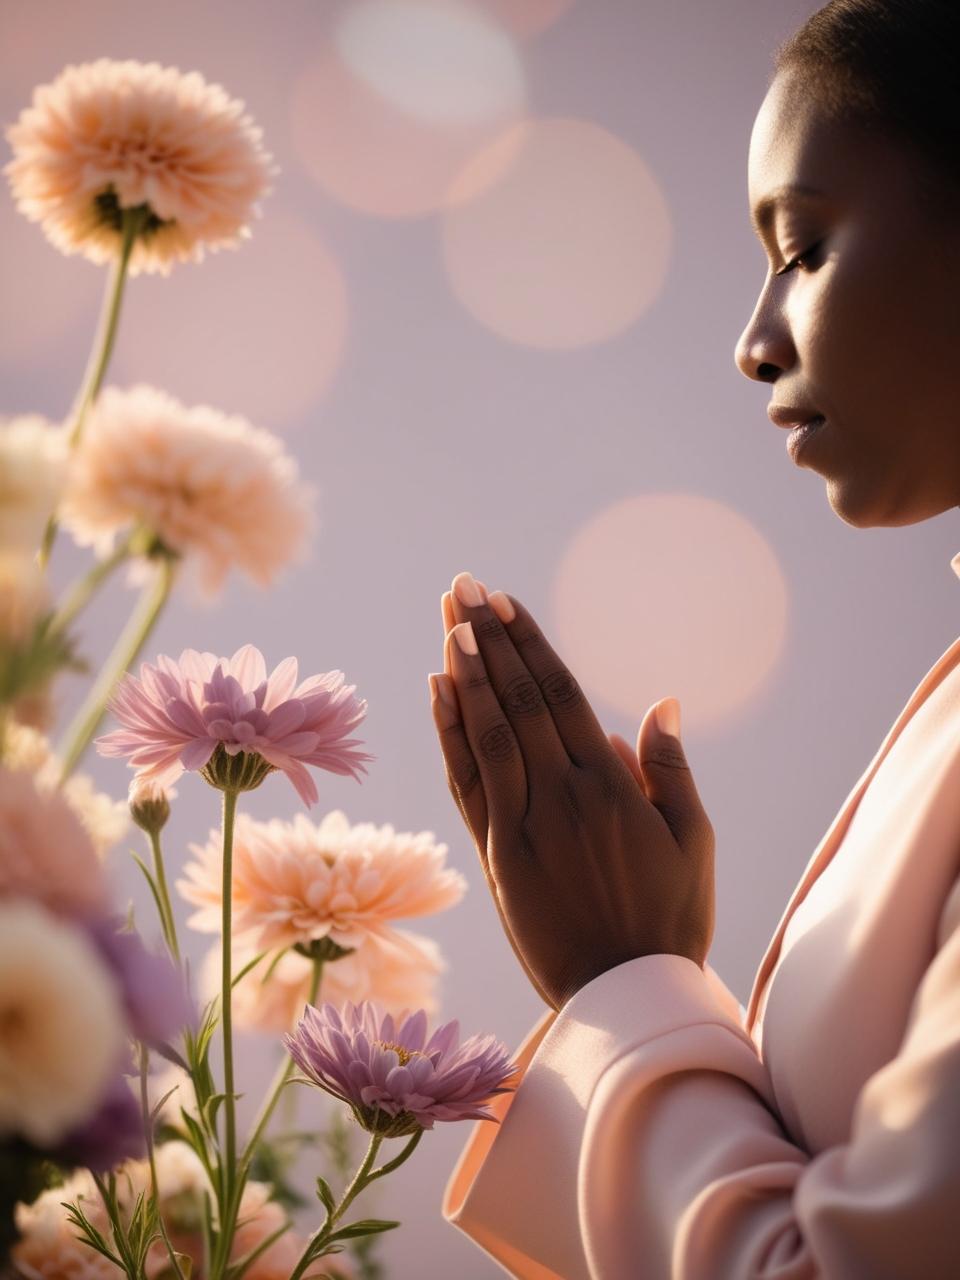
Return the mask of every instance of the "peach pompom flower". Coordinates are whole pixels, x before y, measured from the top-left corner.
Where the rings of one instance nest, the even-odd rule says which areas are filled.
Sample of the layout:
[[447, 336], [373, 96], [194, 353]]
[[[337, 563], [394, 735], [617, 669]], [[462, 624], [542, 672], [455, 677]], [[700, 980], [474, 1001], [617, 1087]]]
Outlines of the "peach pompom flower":
[[62, 431], [40, 415], [28, 414], [0, 420], [0, 545], [6, 553], [19, 553], [32, 556], [39, 546], [45, 525], [60, 498], [64, 482], [67, 460], [66, 439]]
[[355, 685], [344, 685], [341, 670], [312, 676], [298, 684], [298, 660], [287, 657], [268, 677], [263, 656], [253, 645], [244, 645], [230, 659], [188, 649], [176, 660], [160, 654], [156, 666], [141, 664], [139, 678], [125, 674], [109, 705], [122, 727], [96, 740], [97, 750], [104, 756], [127, 757], [140, 776], [167, 787], [186, 770], [202, 772], [208, 783], [224, 790], [252, 790], [273, 769], [285, 773], [306, 805], [317, 803], [318, 791], [306, 764], [356, 778], [375, 757], [357, 749], [359, 740], [345, 737], [366, 715], [366, 700], [354, 697]]
[[126, 390], [107, 386], [92, 405], [70, 466], [58, 518], [80, 545], [92, 545], [101, 557], [109, 554], [119, 533], [135, 526], [197, 567], [203, 591], [216, 595], [231, 567], [242, 570], [259, 586], [269, 586], [281, 569], [302, 558], [315, 523], [313, 490], [299, 481], [298, 466], [277, 437], [240, 417], [203, 405], [188, 408], [166, 392], [142, 383]]
[[236, 248], [251, 235], [248, 223], [261, 212], [256, 202], [271, 190], [268, 177], [277, 172], [261, 144], [262, 132], [244, 112], [244, 102], [230, 98], [220, 85], [206, 83], [200, 74], [152, 63], [102, 58], [94, 62], [67, 66], [53, 82], [35, 88], [32, 103], [5, 132], [14, 154], [5, 168], [17, 207], [29, 220], [39, 222], [49, 240], [65, 254], [81, 253], [95, 263], [106, 263], [120, 254], [122, 211], [141, 208], [144, 220], [132, 250], [128, 272], [169, 274], [174, 262], [201, 262], [206, 249]]
[[0, 766], [0, 898], [21, 897], [32, 899], [61, 915], [89, 916], [105, 912], [109, 905], [109, 896], [103, 870], [90, 836], [67, 798], [58, 790], [40, 785], [28, 771]]
[[[333, 810], [317, 826], [301, 813], [292, 820], [258, 821], [243, 813], [237, 818], [234, 835], [232, 870], [233, 925], [237, 935], [249, 933], [258, 949], [309, 944], [327, 938], [339, 947], [355, 948], [372, 935], [397, 949], [406, 949], [415, 962], [421, 954], [386, 922], [438, 912], [461, 900], [467, 885], [461, 872], [442, 866], [448, 846], [434, 842], [433, 832], [398, 833], [389, 823], [379, 828], [368, 822], [351, 826], [342, 810]], [[206, 933], [220, 930], [222, 891], [222, 859], [220, 834], [212, 831], [206, 846], [190, 845], [197, 860], [188, 864], [177, 887], [184, 898], [201, 908], [188, 923]]]
[[427, 1040], [427, 1016], [421, 1009], [396, 1020], [374, 1002], [348, 1003], [340, 1011], [328, 1002], [317, 1008], [308, 1004], [295, 1032], [282, 1037], [285, 1047], [309, 1081], [348, 1104], [359, 1124], [369, 1132], [386, 1137], [401, 1137], [434, 1127], [435, 1121], [456, 1121], [470, 1118], [496, 1120], [483, 1104], [511, 1089], [503, 1083], [518, 1072], [504, 1045], [492, 1036], [473, 1035], [458, 1045], [460, 1023], [455, 1019], [439, 1026]]
[[[437, 978], [447, 967], [435, 940], [412, 931], [399, 929], [391, 931], [401, 945], [393, 945], [372, 934], [355, 949], [323, 966], [318, 999], [340, 1006], [348, 1000], [374, 999], [396, 1015], [410, 1007], [422, 1008], [431, 1015], [438, 1011]], [[257, 956], [257, 949], [249, 943], [235, 943], [233, 949], [234, 972], [243, 974], [233, 989], [233, 1017], [235, 1027], [279, 1034], [292, 1027], [308, 1002], [314, 966], [310, 958], [294, 950], [285, 951], [275, 964], [267, 955], [244, 973], [244, 969]], [[221, 949], [215, 945], [204, 959], [201, 987], [209, 999], [220, 993]]]

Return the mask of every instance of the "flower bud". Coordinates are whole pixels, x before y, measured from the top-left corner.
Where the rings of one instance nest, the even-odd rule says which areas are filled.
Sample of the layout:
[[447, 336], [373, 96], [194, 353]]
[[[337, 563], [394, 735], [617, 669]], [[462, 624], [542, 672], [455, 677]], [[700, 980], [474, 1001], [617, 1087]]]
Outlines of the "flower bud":
[[170, 815], [170, 798], [177, 794], [173, 789], [166, 789], [154, 781], [139, 776], [131, 782], [129, 789], [129, 807], [133, 821], [150, 836], [158, 835], [165, 825]]

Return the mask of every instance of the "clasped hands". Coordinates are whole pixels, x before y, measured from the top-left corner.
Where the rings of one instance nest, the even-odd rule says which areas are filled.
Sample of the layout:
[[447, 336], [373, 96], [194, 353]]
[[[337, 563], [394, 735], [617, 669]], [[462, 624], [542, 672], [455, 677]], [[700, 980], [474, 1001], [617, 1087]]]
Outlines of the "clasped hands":
[[579, 686], [520, 601], [501, 592], [490, 593], [468, 573], [460, 573], [443, 597], [444, 673], [433, 677], [440, 695], [430, 702], [451, 793], [472, 838], [505, 932], [530, 981], [547, 1004], [557, 1010], [587, 982], [619, 964], [646, 954], [683, 954], [703, 967], [712, 940], [715, 920], [714, 831], [700, 801], [679, 740], [659, 733], [652, 706], [640, 726], [636, 752], [617, 734], [606, 735]]

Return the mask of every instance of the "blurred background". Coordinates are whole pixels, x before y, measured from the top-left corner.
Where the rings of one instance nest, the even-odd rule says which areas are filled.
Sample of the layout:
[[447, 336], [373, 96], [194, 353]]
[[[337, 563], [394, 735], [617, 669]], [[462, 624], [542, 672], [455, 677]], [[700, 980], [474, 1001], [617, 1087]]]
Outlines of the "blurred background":
[[[435, 832], [471, 885], [460, 905], [410, 926], [438, 941], [446, 960], [439, 1018], [459, 1017], [463, 1033], [493, 1032], [514, 1050], [543, 1010], [502, 933], [470, 840], [449, 795], [429, 707], [427, 672], [442, 670], [441, 594], [462, 568], [523, 600], [585, 688], [605, 726], [633, 742], [646, 707], [669, 694], [681, 699], [684, 744], [717, 836], [717, 928], [710, 962], [742, 1002], [789, 895], [817, 842], [921, 677], [957, 635], [960, 586], [948, 563], [960, 547], [956, 513], [902, 529], [854, 530], [834, 516], [817, 473], [794, 467], [766, 413], [771, 388], [746, 381], [734, 364], [734, 348], [763, 284], [767, 261], [748, 224], [747, 148], [776, 44], [819, 6], [796, 0], [288, 0], [284, 3], [0, 0], [0, 120], [6, 126], [67, 63], [125, 57], [195, 70], [245, 103], [280, 171], [247, 244], [128, 284], [110, 385], [155, 384], [188, 404], [207, 403], [282, 435], [319, 497], [319, 530], [310, 561], [265, 593], [235, 577], [215, 607], [179, 590], [144, 655], [257, 644], [271, 667], [293, 652], [305, 674], [339, 668], [370, 706], [360, 735], [376, 759], [363, 783], [322, 773], [316, 818], [337, 807], [351, 819]], [[0, 192], [0, 414], [65, 415], [81, 382], [106, 276], [85, 259], [62, 257], [14, 207], [6, 183]], [[494, 1277], [501, 1269], [439, 1215], [443, 1188], [470, 1129], [438, 1124], [402, 1171], [361, 1198], [365, 1214], [403, 1220], [377, 1247], [388, 1277]], [[218, 796], [186, 775], [164, 843], [173, 875], [218, 819]], [[117, 586], [84, 621], [84, 653], [97, 665], [130, 610], [135, 593]], [[147, 938], [160, 939], [153, 911], [128, 853], [136, 832], [111, 855], [116, 883]], [[244, 1035], [240, 1052], [249, 1112], [279, 1052], [270, 1036]], [[256, 817], [291, 817], [301, 805], [279, 775], [242, 801]], [[129, 771], [90, 752], [83, 765], [103, 789], [123, 798]], [[70, 581], [90, 560], [61, 536], [53, 560], [54, 582]], [[81, 682], [68, 676], [60, 683], [60, 727], [79, 701]], [[212, 939], [193, 933], [187, 947], [198, 965]], [[301, 1119], [326, 1100], [301, 1095]]]

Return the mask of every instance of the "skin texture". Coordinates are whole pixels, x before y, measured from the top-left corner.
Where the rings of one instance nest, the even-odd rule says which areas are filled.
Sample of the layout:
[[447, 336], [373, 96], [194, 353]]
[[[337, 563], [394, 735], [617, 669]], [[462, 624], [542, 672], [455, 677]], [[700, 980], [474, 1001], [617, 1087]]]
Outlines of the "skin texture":
[[[921, 160], [904, 146], [823, 120], [792, 73], [780, 73], [772, 83], [754, 123], [748, 160], [750, 209], [781, 184], [802, 183], [822, 189], [826, 196], [779, 206], [766, 245], [770, 266], [752, 317], [736, 345], [735, 362], [745, 377], [771, 384], [770, 403], [815, 408], [828, 420], [803, 453], [798, 464], [825, 477], [829, 504], [843, 521], [858, 528], [915, 524], [960, 504], [960, 389], [956, 374], [960, 335], [960, 254], [957, 249], [958, 222], [953, 217], [936, 219], [916, 200], [916, 177]], [[819, 248], [784, 275], [779, 270], [820, 241]]]
[[[715, 924], [714, 831], [702, 807], [679, 740], [658, 733], [652, 707], [641, 725], [636, 759], [628, 764], [629, 748], [611, 743], [576, 682], [522, 604], [510, 595], [516, 617], [504, 623], [489, 603], [465, 605], [455, 591], [471, 575], [459, 574], [444, 604], [446, 674], [435, 677], [451, 700], [433, 699], [432, 708], [451, 792], [472, 838], [507, 937], [536, 991], [556, 1010], [591, 979], [635, 957], [664, 953], [683, 955], [704, 966]], [[471, 623], [480, 652], [464, 654], [447, 621]]]

